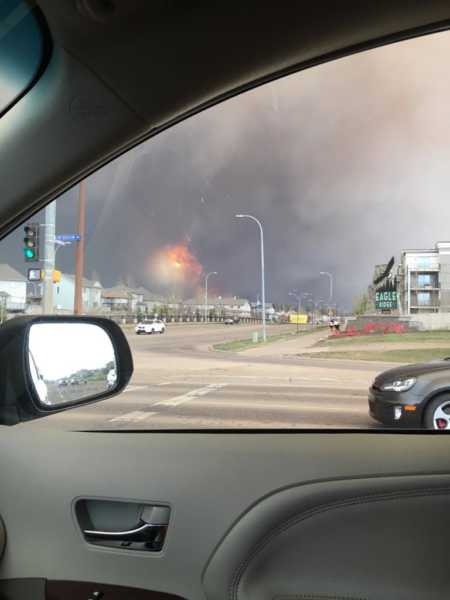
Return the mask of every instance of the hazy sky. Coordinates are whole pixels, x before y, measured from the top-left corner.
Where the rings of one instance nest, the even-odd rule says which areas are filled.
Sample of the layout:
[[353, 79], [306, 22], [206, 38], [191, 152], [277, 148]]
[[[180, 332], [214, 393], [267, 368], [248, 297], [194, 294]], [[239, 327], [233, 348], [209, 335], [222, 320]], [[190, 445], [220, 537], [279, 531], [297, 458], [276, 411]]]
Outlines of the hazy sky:
[[[317, 274], [322, 270], [333, 272], [335, 280], [335, 300], [343, 307], [351, 306], [352, 298], [371, 282], [374, 264], [385, 262], [404, 248], [433, 246], [436, 241], [450, 239], [450, 143], [450, 85], [449, 70], [450, 33], [442, 33], [353, 56], [299, 73], [226, 102], [176, 126], [107, 166], [87, 180], [87, 276], [96, 271], [105, 287], [121, 279], [157, 291], [164, 291], [152, 270], [150, 257], [164, 245], [186, 242], [205, 270], [220, 272], [215, 281], [216, 291], [255, 299], [259, 289], [259, 240], [256, 225], [233, 218], [236, 212], [251, 212], [265, 223], [267, 299], [278, 302], [289, 301], [288, 292], [293, 289], [312, 293], [318, 298], [328, 298], [328, 281]], [[77, 190], [72, 190], [58, 199], [57, 226], [58, 233], [75, 232]], [[25, 272], [21, 251], [22, 229], [0, 244], [0, 259]], [[73, 273], [73, 248], [58, 251], [58, 267]], [[192, 295], [193, 289], [185, 289], [186, 296]]]

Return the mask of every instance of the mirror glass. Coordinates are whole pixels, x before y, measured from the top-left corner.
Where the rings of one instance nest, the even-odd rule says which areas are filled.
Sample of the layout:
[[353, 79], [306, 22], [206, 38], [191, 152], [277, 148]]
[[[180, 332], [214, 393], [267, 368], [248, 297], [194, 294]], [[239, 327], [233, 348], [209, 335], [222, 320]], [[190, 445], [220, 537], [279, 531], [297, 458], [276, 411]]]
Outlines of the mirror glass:
[[46, 406], [58, 406], [83, 400], [113, 391], [117, 386], [117, 368], [114, 347], [109, 335], [100, 326], [90, 323], [73, 322], [53, 323], [35, 323], [30, 327], [28, 351], [29, 368], [33, 385], [42, 404]]

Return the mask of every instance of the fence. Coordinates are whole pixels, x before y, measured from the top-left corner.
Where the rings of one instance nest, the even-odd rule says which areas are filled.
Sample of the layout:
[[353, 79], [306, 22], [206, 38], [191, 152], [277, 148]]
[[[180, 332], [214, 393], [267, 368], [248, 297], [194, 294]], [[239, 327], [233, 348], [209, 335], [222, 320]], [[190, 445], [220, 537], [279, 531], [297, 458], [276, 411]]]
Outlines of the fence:
[[[140, 315], [136, 314], [132, 315], [120, 313], [113, 313], [109, 314], [104, 314], [110, 319], [120, 324], [135, 324], [141, 321], [150, 321], [156, 317], [166, 323], [204, 323], [205, 321], [204, 317], [193, 315], [188, 316], [184, 315], [172, 316], [167, 317], [165, 316]], [[251, 317], [240, 317], [234, 321], [241, 324], [261, 324], [261, 318]], [[222, 323], [233, 317], [220, 316], [210, 316], [207, 320], [207, 324]], [[268, 320], [267, 324], [276, 324], [280, 321]]]

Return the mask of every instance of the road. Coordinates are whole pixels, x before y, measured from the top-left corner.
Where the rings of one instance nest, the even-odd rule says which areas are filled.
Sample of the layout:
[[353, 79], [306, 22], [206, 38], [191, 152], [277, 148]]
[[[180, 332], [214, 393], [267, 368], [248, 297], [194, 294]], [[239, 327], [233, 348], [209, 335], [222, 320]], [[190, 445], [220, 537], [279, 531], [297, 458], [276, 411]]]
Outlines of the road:
[[[67, 429], [150, 429], [241, 428], [370, 428], [377, 427], [367, 414], [367, 387], [383, 365], [350, 361], [333, 361], [309, 358], [301, 359], [294, 355], [283, 355], [283, 341], [266, 346], [265, 355], [252, 356], [252, 351], [243, 353], [217, 352], [211, 349], [213, 344], [227, 340], [248, 338], [256, 329], [254, 325], [225, 326], [221, 324], [173, 324], [164, 335], [136, 336], [131, 330], [127, 332], [135, 364], [135, 373], [127, 389], [120, 395], [95, 404], [81, 407], [24, 425], [30, 427], [46, 426]], [[268, 334], [294, 330], [292, 326], [269, 326]]]

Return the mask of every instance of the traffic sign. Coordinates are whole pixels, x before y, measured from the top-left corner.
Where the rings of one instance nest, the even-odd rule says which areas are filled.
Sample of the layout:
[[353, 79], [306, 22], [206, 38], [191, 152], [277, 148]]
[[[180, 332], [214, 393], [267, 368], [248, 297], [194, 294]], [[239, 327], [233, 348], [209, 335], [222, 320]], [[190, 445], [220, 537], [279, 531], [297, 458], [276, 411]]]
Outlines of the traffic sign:
[[61, 235], [56, 235], [56, 240], [61, 241], [66, 241], [64, 242], [71, 241], [80, 241], [81, 237], [79, 234], [59, 234]]

